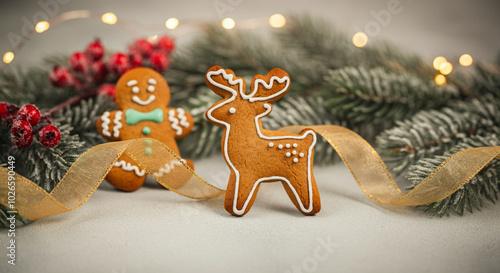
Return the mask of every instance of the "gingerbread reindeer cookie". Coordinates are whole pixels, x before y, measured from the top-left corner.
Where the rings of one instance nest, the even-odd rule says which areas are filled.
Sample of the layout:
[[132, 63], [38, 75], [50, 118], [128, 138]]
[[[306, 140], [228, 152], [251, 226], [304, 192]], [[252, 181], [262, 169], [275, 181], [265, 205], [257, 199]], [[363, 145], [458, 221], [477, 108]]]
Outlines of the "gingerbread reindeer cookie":
[[[158, 140], [166, 145], [173, 151], [180, 155], [176, 140], [184, 137], [191, 132], [194, 122], [192, 116], [186, 111], [180, 108], [167, 108], [170, 98], [170, 91], [167, 83], [160, 73], [148, 68], [135, 68], [123, 74], [116, 84], [115, 100], [120, 110], [111, 112], [105, 112], [97, 122], [97, 129], [106, 139], [114, 141], [135, 139], [146, 137]], [[107, 181], [119, 189], [127, 191], [133, 191], [139, 188], [144, 182], [147, 174], [128, 156], [124, 154], [120, 157], [106, 177]], [[164, 175], [176, 165], [166, 161], [165, 168], [157, 175]], [[193, 168], [192, 161], [186, 160], [187, 165]], [[145, 153], [154, 153], [150, 149]]]
[[276, 101], [285, 95], [289, 88], [290, 79], [287, 73], [280, 69], [273, 69], [266, 76], [258, 75], [252, 79], [250, 93], [246, 93], [246, 83], [244, 78], [236, 77], [232, 70], [226, 70], [218, 66], [214, 66], [207, 71], [206, 82], [212, 91], [223, 98], [209, 108], [205, 115], [208, 120], [215, 125], [225, 128], [222, 139], [222, 151], [230, 171], [230, 175], [225, 198], [225, 209], [233, 215], [242, 216], [249, 211], [255, 199], [261, 183], [268, 182], [281, 182], [291, 200], [300, 212], [307, 215], [312, 215], [320, 211], [320, 199], [319, 194], [312, 170], [314, 146], [316, 142], [316, 133], [311, 130], [304, 130], [298, 135], [277, 131], [263, 130], [260, 119], [268, 115], [272, 109], [271, 103]]

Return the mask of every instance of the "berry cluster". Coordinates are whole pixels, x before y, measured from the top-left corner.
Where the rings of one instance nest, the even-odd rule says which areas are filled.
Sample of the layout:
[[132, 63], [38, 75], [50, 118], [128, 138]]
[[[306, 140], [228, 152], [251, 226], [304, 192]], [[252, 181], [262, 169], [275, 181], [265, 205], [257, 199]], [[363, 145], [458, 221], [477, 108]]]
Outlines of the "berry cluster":
[[25, 105], [19, 108], [18, 106], [12, 104], [8, 104], [4, 102], [0, 102], [0, 123], [4, 125], [9, 125], [11, 130], [11, 139], [14, 148], [25, 148], [31, 145], [33, 141], [33, 135], [37, 135], [40, 143], [44, 146], [51, 148], [57, 146], [61, 138], [61, 134], [57, 127], [51, 124], [52, 122], [48, 116], [42, 116], [39, 110], [33, 105]]
[[84, 52], [76, 52], [71, 55], [69, 59], [69, 67], [55, 66], [53, 70], [50, 74], [50, 80], [53, 85], [57, 87], [73, 87], [79, 90], [86, 90], [100, 86], [97, 91], [100, 94], [114, 96], [114, 87], [109, 84], [100, 85], [105, 82], [113, 82], [130, 69], [141, 66], [150, 67], [159, 72], [164, 72], [170, 64], [170, 56], [175, 47], [174, 41], [169, 36], [162, 36], [154, 44], [145, 39], [139, 39], [133, 42], [126, 53], [116, 53], [110, 56], [106, 63], [104, 60], [104, 48], [99, 40], [97, 39], [88, 45]]

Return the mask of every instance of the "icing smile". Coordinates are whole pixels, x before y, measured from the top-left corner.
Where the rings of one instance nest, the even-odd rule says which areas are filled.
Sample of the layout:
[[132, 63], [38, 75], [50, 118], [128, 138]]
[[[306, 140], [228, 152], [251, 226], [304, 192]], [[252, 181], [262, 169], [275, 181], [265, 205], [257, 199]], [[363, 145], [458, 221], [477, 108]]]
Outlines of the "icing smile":
[[138, 96], [134, 96], [132, 97], [132, 101], [140, 105], [147, 105], [149, 104], [155, 100], [155, 96], [154, 95], [150, 95], [148, 99], [145, 101], [141, 100]]

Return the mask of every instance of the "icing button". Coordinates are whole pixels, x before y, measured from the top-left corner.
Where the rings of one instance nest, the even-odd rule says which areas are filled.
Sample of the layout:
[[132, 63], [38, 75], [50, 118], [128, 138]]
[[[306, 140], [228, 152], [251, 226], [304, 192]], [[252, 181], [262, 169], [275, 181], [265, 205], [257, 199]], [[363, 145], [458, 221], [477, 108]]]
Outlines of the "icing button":
[[149, 156], [149, 154], [150, 156], [153, 152], [152, 148], [148, 147], [146, 147], [145, 150], [145, 154]]
[[152, 140], [148, 139], [147, 139], [144, 141], [145, 145], [149, 146], [152, 145]]
[[148, 127], [144, 127], [142, 131], [143, 134], [145, 135], [149, 135], [151, 133], [151, 129]]

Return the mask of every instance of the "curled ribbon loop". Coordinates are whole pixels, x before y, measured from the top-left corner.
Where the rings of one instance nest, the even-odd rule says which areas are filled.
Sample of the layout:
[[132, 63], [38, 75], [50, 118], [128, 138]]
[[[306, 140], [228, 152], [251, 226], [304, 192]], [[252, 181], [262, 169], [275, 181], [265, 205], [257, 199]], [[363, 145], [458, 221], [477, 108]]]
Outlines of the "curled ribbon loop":
[[[22, 215], [30, 219], [36, 219], [73, 210], [84, 204], [95, 191], [119, 157], [124, 153], [130, 157], [159, 183], [170, 190], [187, 197], [198, 199], [212, 198], [225, 192], [212, 185], [201, 178], [182, 161], [180, 157], [162, 143], [152, 139], [138, 139], [127, 141], [106, 143], [93, 147], [79, 157], [56, 187], [50, 194], [31, 181], [18, 174], [14, 174], [16, 196], [15, 209]], [[454, 154], [444, 162], [416, 188], [405, 194], [398, 188], [377, 152], [360, 136], [348, 129], [339, 126], [323, 125], [321, 126], [294, 126], [282, 128], [282, 131], [297, 133], [306, 128], [313, 129], [327, 140], [338, 153], [363, 191], [372, 199], [380, 203], [393, 205], [410, 206], [428, 204], [446, 198], [461, 187], [495, 158], [500, 158], [500, 147], [488, 147], [469, 149]], [[0, 203], [8, 206], [8, 169], [0, 167]], [[167, 164], [177, 167], [170, 168], [168, 174], [159, 170]], [[153, 153], [145, 153], [145, 148], [151, 148]]]

